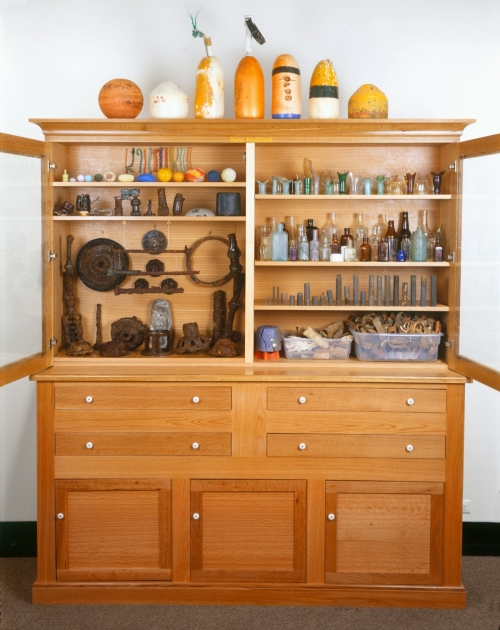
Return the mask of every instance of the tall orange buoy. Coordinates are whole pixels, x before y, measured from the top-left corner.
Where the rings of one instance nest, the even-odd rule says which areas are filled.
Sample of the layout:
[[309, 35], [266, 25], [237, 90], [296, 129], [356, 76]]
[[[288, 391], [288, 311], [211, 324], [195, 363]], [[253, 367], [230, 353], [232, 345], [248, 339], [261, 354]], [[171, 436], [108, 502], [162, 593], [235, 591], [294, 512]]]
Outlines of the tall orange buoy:
[[272, 73], [272, 118], [282, 119], [301, 118], [301, 82], [300, 71], [297, 62], [293, 56], [289, 54], [282, 54], [277, 57], [274, 63]]
[[252, 16], [245, 16], [246, 34], [246, 55], [240, 62], [236, 70], [234, 81], [234, 102], [235, 118], [251, 118], [260, 119], [264, 118], [265, 108], [265, 98], [264, 75], [261, 67], [256, 58], [251, 55], [251, 46], [253, 37], [259, 44], [265, 43], [265, 39], [252, 21]]

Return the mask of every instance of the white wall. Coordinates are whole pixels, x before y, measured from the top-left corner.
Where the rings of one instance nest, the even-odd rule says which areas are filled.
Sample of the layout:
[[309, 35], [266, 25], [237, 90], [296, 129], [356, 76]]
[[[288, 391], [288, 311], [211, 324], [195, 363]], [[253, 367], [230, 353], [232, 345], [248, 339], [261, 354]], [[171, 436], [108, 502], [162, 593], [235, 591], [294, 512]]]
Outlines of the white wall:
[[[243, 15], [252, 13], [267, 41], [262, 47], [254, 43], [254, 52], [264, 68], [269, 104], [272, 63], [278, 54], [291, 53], [298, 60], [303, 76], [302, 97], [307, 112], [308, 85], [313, 68], [320, 59], [332, 58], [339, 77], [341, 117], [347, 117], [347, 99], [362, 83], [374, 83], [388, 95], [390, 118], [476, 118], [478, 122], [465, 130], [464, 139], [500, 132], [498, 108], [500, 101], [500, 3], [493, 0], [418, 0], [372, 0], [288, 2], [281, 0], [229, 0], [225, 1], [189, 0], [187, 4], [194, 13], [203, 5], [197, 26], [213, 38], [213, 53], [220, 58], [226, 72], [226, 117], [233, 117], [232, 82], [236, 66], [244, 53]], [[179, 84], [193, 101], [195, 69], [204, 52], [202, 41], [191, 38], [191, 26], [183, 0], [0, 0], [0, 131], [42, 139], [39, 129], [28, 122], [28, 118], [102, 118], [97, 102], [98, 91], [107, 80], [119, 77], [131, 79], [140, 86], [146, 98], [157, 83], [168, 78]], [[3, 433], [0, 427], [0, 454], [5, 462], [0, 467], [0, 520], [35, 520], [34, 425], [33, 384], [24, 381], [4, 389], [2, 411]], [[465, 498], [472, 500], [470, 521], [500, 521], [500, 394], [476, 384], [467, 386]], [[140, 116], [148, 117], [147, 105]]]

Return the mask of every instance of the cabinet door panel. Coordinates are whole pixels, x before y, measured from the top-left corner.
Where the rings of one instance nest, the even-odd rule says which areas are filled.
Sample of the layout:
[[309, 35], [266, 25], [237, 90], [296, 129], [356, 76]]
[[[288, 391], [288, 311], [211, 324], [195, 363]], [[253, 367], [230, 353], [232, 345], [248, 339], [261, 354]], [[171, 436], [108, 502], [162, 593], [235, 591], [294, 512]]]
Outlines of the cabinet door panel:
[[138, 482], [107, 480], [87, 481], [56, 481], [57, 539], [57, 580], [171, 580], [171, 501], [170, 482], [147, 480]]
[[439, 584], [442, 578], [442, 526], [443, 497], [441, 484], [351, 482], [327, 482], [326, 505], [327, 514], [326, 537], [326, 581], [330, 583]]
[[192, 561], [191, 580], [196, 581], [252, 581], [275, 582], [305, 582], [306, 524], [306, 482], [282, 480], [206, 481], [197, 480], [192, 482], [191, 507], [192, 514], [199, 514], [198, 520], [192, 517], [191, 536], [191, 549]]

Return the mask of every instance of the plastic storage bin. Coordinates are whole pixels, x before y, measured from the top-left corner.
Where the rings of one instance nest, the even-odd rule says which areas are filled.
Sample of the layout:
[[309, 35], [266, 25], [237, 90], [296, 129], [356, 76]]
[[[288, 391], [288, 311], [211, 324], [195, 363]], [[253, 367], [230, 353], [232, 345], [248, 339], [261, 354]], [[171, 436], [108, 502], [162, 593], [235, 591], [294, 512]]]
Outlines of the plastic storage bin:
[[348, 336], [338, 339], [330, 339], [322, 338], [317, 340], [289, 335], [290, 336], [283, 336], [284, 348], [286, 358], [291, 359], [335, 360], [344, 359], [348, 359], [351, 351], [352, 337]]
[[412, 335], [408, 334], [379, 334], [361, 333], [351, 330], [354, 340], [354, 351], [357, 358], [363, 361], [436, 361], [440, 342], [444, 333]]

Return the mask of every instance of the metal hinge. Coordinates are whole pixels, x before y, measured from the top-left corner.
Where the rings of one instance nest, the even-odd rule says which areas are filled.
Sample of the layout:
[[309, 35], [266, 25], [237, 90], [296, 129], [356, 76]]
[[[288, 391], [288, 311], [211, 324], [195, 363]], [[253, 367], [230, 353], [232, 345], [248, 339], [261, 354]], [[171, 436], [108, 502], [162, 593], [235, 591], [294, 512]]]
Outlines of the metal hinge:
[[48, 165], [48, 170], [49, 172], [52, 171], [54, 172], [58, 166], [54, 163], [49, 162]]
[[448, 261], [451, 263], [455, 263], [455, 252], [452, 252], [448, 253]]
[[449, 163], [449, 170], [452, 171], [456, 171], [457, 169], [457, 163], [456, 161]]
[[54, 337], [51, 337], [49, 340], [49, 347], [52, 348], [58, 343], [58, 339]]
[[48, 261], [49, 263], [56, 259], [57, 258], [57, 254], [55, 251], [51, 250], [49, 250], [48, 253]]
[[451, 348], [453, 343], [453, 341], [451, 338], [450, 340], [446, 340], [444, 343], [445, 346]]

